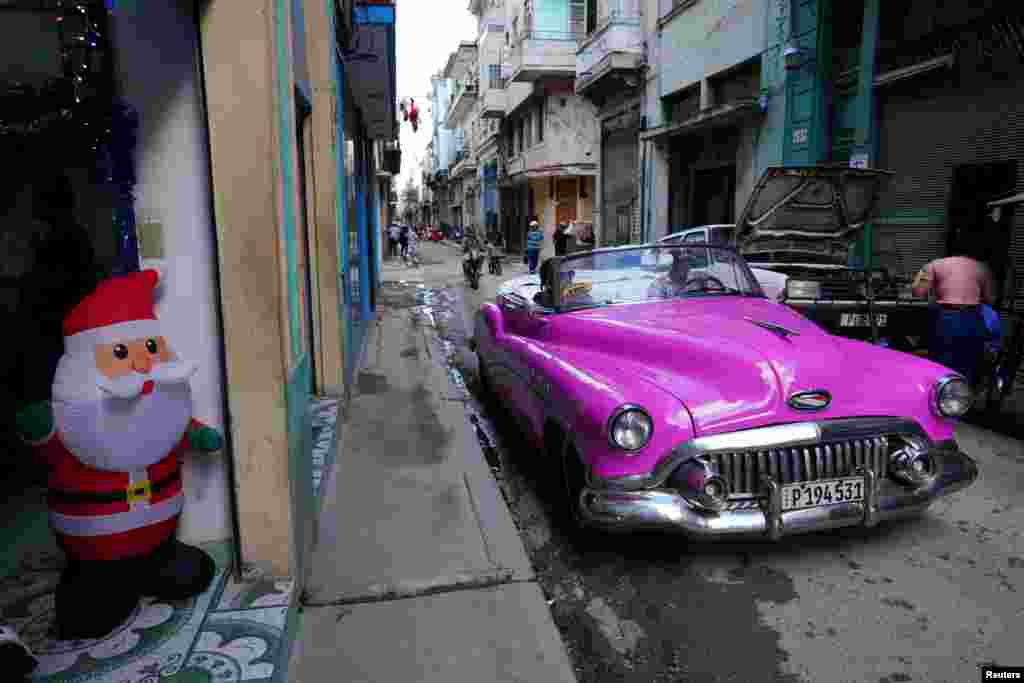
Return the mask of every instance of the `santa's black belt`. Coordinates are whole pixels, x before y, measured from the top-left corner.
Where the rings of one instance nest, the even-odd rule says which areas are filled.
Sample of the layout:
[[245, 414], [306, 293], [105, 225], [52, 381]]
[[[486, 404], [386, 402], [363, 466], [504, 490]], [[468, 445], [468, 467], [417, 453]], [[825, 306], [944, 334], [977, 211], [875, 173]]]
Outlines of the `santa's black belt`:
[[102, 504], [145, 501], [149, 501], [153, 495], [180, 481], [180, 469], [176, 469], [168, 477], [154, 482], [146, 481], [130, 485], [122, 490], [110, 492], [93, 492], [69, 491], [52, 488], [48, 490], [48, 495], [54, 502], [70, 504], [84, 504], [91, 503]]

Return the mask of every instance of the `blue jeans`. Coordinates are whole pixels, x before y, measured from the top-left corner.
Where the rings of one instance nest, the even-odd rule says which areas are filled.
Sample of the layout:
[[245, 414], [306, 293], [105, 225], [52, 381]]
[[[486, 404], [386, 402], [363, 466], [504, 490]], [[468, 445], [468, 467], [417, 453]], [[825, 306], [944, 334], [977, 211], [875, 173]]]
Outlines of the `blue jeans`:
[[530, 274], [535, 273], [537, 267], [539, 255], [539, 250], [535, 249], [529, 249], [526, 251], [528, 263]]
[[978, 381], [977, 373], [984, 349], [984, 345], [989, 335], [979, 308], [960, 310], [937, 308], [933, 313], [933, 324], [929, 347], [931, 360], [947, 367], [961, 374], [973, 385]]

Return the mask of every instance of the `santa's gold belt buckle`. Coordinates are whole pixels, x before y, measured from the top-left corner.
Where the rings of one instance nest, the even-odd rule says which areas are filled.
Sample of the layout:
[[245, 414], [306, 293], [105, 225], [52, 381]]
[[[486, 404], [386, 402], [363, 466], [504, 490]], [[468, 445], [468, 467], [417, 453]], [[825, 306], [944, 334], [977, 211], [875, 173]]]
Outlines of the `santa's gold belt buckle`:
[[152, 493], [151, 484], [149, 480], [130, 485], [127, 490], [127, 499], [128, 503], [147, 502], [151, 501]]

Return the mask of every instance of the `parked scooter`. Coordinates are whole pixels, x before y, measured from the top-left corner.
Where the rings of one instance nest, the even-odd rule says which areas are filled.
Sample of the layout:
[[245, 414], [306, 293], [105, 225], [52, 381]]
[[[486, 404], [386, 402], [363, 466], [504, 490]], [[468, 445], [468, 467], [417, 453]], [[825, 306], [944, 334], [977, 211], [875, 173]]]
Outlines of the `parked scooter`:
[[476, 247], [470, 247], [465, 254], [463, 260], [463, 271], [472, 289], [479, 289], [479, 285], [483, 258]]

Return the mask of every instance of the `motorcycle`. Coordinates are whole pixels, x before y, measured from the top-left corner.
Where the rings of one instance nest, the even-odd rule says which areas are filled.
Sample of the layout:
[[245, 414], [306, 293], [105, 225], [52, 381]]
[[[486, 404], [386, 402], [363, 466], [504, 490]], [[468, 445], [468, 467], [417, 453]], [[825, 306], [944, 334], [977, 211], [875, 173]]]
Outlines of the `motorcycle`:
[[482, 258], [478, 253], [476, 249], [470, 249], [465, 255], [463, 261], [463, 271], [472, 289], [479, 289], [481, 263]]

